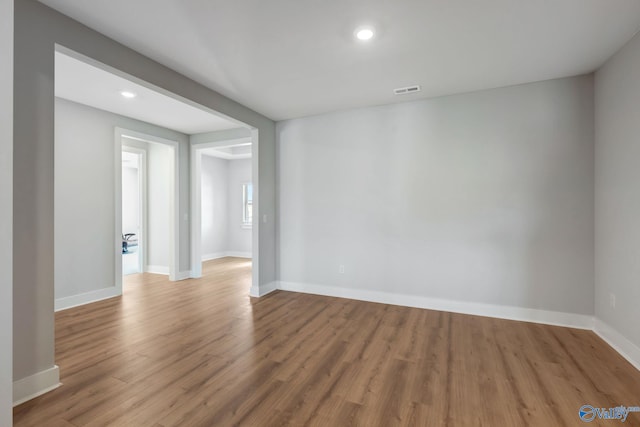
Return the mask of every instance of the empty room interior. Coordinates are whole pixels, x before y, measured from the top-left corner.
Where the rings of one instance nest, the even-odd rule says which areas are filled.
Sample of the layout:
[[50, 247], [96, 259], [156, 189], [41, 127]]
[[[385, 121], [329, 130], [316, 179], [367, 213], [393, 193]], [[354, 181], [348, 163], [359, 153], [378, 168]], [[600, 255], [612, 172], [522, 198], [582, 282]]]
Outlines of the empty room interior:
[[452, 1], [192, 2], [32, 0], [0, 0], [0, 261], [0, 426], [521, 426], [640, 425], [640, 1], [560, 0], [552, 2]]

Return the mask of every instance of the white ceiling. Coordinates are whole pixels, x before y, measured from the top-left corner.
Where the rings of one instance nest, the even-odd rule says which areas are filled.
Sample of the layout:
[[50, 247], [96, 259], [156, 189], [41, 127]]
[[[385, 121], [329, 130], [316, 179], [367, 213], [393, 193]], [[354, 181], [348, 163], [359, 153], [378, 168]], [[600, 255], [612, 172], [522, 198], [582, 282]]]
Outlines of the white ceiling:
[[[187, 134], [194, 134], [227, 129], [238, 128], [237, 124], [148, 88], [59, 52], [55, 53], [55, 96], [150, 123]], [[124, 90], [138, 94], [134, 99], [126, 99], [119, 93]]]
[[[342, 109], [458, 93], [587, 73], [596, 70], [640, 29], [640, 0], [297, 0], [190, 0], [119, 0], [80, 2], [76, 0], [40, 0], [46, 4], [177, 71], [273, 119], [278, 120]], [[352, 30], [363, 24], [375, 25], [377, 36], [369, 43], [356, 42]], [[422, 93], [395, 97], [392, 89], [415, 84], [422, 85]]]

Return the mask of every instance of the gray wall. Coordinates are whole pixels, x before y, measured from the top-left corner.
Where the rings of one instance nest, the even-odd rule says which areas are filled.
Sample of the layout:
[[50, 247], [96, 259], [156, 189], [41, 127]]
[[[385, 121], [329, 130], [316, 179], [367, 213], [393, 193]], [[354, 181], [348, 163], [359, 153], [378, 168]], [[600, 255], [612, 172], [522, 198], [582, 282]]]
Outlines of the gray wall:
[[[593, 314], [593, 101], [592, 76], [583, 76], [395, 105], [359, 109], [281, 122], [277, 125], [279, 174], [279, 267], [281, 281], [381, 291], [454, 300], [586, 314]], [[344, 265], [345, 273], [339, 274], [339, 265]]]
[[10, 349], [12, 345], [12, 200], [12, 188], [13, 112], [13, 0], [0, 0], [0, 192], [3, 201], [0, 205], [0, 349], [0, 412], [0, 426], [10, 426], [12, 422], [12, 355]]
[[228, 161], [203, 154], [201, 165], [201, 205], [202, 209], [201, 218], [201, 252], [203, 260], [218, 256], [228, 250]]
[[242, 228], [243, 202], [243, 195], [242, 191], [243, 185], [252, 181], [251, 175], [252, 163], [252, 159], [236, 159], [229, 161], [228, 178], [228, 201], [229, 219], [228, 224], [229, 230], [228, 251], [242, 253], [251, 253], [252, 242], [251, 235], [251, 229]]
[[[614, 328], [637, 346], [640, 345], [640, 238], [640, 36], [637, 35], [596, 73], [595, 84], [596, 171], [595, 188], [595, 235], [596, 245], [595, 268], [595, 311], [598, 318]], [[615, 308], [609, 304], [609, 294], [617, 296]]]
[[201, 196], [202, 217], [201, 251], [203, 259], [208, 259], [230, 253], [250, 254], [252, 246], [252, 230], [242, 227], [242, 207], [243, 200], [242, 185], [251, 182], [252, 159], [243, 159], [225, 160], [203, 154], [201, 167], [202, 173]]
[[[180, 210], [182, 219], [189, 208], [188, 136], [174, 131], [62, 99], [56, 98], [55, 103], [55, 239], [55, 298], [62, 298], [114, 286], [115, 280], [113, 240], [121, 232], [115, 230], [115, 201], [114, 197], [115, 169], [114, 160], [115, 126], [180, 142], [181, 185]], [[181, 270], [189, 270], [189, 235], [188, 222], [181, 221], [180, 260]], [[149, 169], [148, 174], [152, 173], [153, 156], [150, 152], [148, 157]], [[166, 223], [162, 223], [160, 235], [166, 235]], [[150, 185], [148, 194], [149, 200], [153, 199]], [[161, 241], [158, 246], [167, 247]], [[168, 266], [168, 255], [164, 265]]]
[[[33, 0], [23, 0], [15, 2], [14, 157], [14, 275], [14, 379], [17, 380], [52, 367], [54, 363], [54, 340], [53, 319], [54, 297], [54, 203], [53, 199], [54, 163], [54, 44], [59, 44], [185, 98], [248, 124], [259, 131], [260, 196], [261, 200], [260, 209], [273, 220], [275, 211], [275, 125], [271, 120], [193, 81]], [[259, 262], [260, 282], [265, 284], [275, 280], [275, 223], [271, 220], [259, 228], [261, 256]]]
[[15, 10], [14, 81], [14, 188], [13, 261], [14, 381], [53, 367], [54, 363], [54, 180], [53, 168], [54, 156], [54, 118], [53, 41], [46, 30], [46, 18], [37, 22], [29, 19], [27, 9], [42, 9], [30, 1], [19, 1], [14, 3]]

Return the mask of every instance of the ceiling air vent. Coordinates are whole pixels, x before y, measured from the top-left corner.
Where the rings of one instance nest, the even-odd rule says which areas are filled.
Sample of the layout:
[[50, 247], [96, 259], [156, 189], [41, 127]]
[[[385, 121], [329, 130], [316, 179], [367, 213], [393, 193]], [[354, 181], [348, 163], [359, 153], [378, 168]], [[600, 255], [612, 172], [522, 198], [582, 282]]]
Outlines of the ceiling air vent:
[[416, 85], [412, 86], [394, 89], [394, 94], [397, 95], [401, 95], [419, 92], [421, 91], [421, 87], [419, 85]]

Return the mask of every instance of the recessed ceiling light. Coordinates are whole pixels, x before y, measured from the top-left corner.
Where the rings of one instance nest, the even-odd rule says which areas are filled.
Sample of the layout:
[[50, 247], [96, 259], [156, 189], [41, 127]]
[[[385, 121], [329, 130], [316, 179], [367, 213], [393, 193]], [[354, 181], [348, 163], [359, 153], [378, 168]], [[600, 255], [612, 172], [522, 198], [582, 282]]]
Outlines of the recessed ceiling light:
[[128, 91], [121, 91], [120, 93], [124, 98], [131, 99], [136, 97], [137, 96], [135, 93]]
[[374, 35], [375, 33], [373, 27], [367, 26], [363, 26], [357, 28], [354, 33], [357, 39], [364, 41], [370, 40]]

